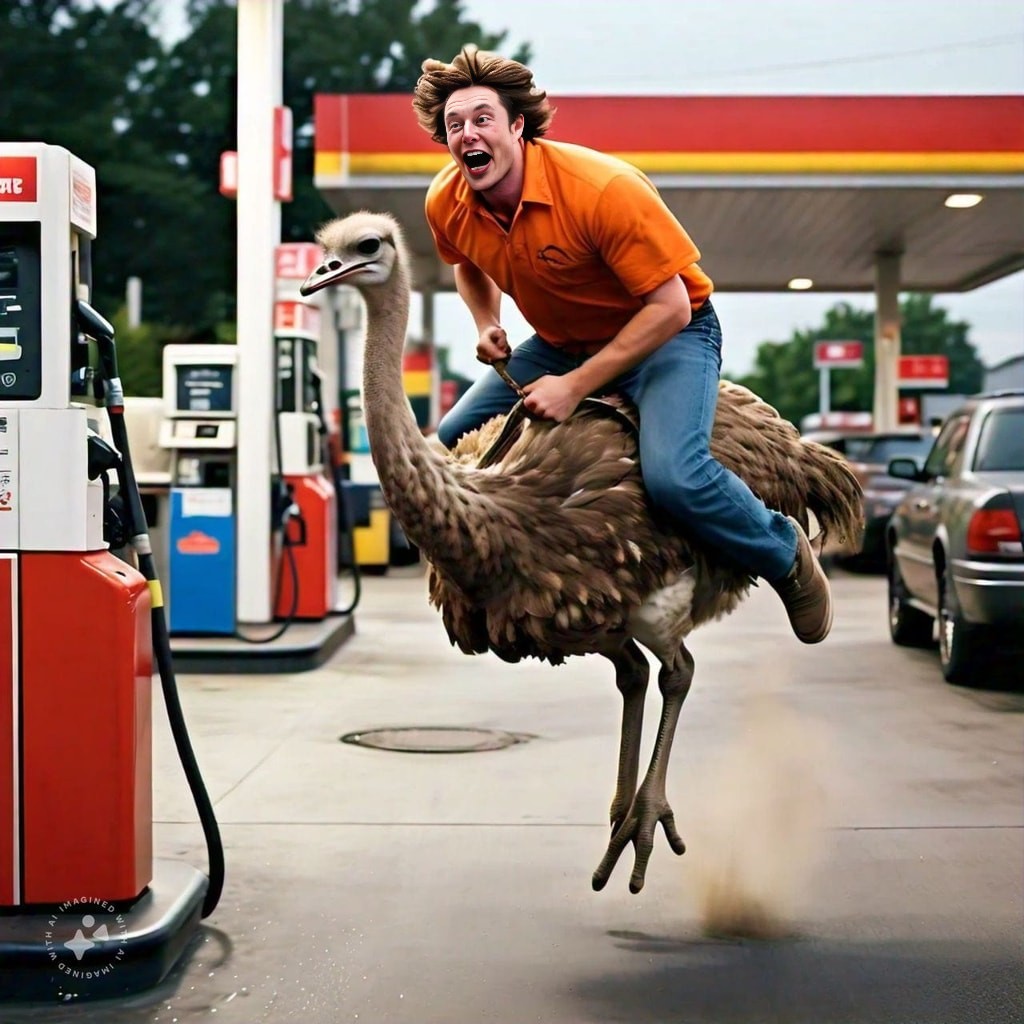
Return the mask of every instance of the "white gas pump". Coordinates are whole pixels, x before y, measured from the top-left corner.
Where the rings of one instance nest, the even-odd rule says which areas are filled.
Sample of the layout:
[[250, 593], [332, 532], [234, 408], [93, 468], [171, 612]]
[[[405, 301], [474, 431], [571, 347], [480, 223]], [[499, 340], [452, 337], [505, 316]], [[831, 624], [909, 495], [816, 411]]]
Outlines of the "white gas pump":
[[[124, 428], [112, 327], [89, 306], [90, 241], [96, 235], [96, 183], [94, 170], [62, 148], [40, 144], [0, 144], [0, 910], [0, 997], [97, 996], [136, 990], [158, 982], [180, 956], [199, 918], [214, 908], [222, 882], [179, 862], [153, 859], [151, 699], [154, 646], [179, 749], [205, 825], [213, 821], [176, 701], [155, 575]], [[142, 573], [108, 550], [116, 534], [118, 547], [131, 539]], [[100, 437], [104, 412], [89, 401], [101, 391], [105, 399], [115, 448]], [[119, 487], [113, 498], [110, 476], [115, 470]]]
[[168, 627], [172, 635], [205, 634], [233, 635], [236, 631], [237, 509], [235, 499], [237, 468], [237, 348], [232, 344], [170, 344], [163, 349], [163, 391], [164, 415], [159, 434], [159, 446], [172, 452], [167, 539]]
[[325, 463], [327, 423], [323, 411], [323, 391], [318, 357], [322, 315], [316, 306], [297, 301], [278, 301], [275, 306], [275, 342], [277, 359], [276, 428], [279, 444], [278, 459], [282, 477], [299, 512], [287, 525], [285, 557], [291, 561], [286, 572], [283, 566], [276, 608], [277, 616], [319, 620], [333, 612], [337, 601], [338, 523], [337, 498], [333, 480]]

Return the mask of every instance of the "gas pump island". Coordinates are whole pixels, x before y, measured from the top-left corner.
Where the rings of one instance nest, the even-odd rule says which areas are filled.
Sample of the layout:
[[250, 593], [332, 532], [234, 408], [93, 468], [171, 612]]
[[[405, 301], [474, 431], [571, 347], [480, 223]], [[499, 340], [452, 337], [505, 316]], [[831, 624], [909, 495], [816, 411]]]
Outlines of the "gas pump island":
[[[95, 171], [62, 148], [40, 144], [0, 144], [0, 998], [72, 998], [131, 992], [158, 982], [181, 956], [202, 917], [215, 908], [223, 878], [219, 837], [177, 703], [160, 595], [128, 447], [112, 327], [89, 306], [90, 242], [97, 232]], [[211, 862], [210, 879], [189, 865], [152, 856], [152, 677], [154, 652], [179, 753], [203, 823]], [[103, 412], [91, 400], [103, 390], [114, 447], [101, 438]], [[142, 572], [110, 551], [131, 542]], [[109, 475], [116, 472], [117, 494], [113, 494]]]
[[[237, 508], [237, 347], [232, 345], [171, 344], [163, 350], [163, 418], [159, 433], [159, 446], [172, 452], [168, 526], [167, 580], [170, 633], [176, 637], [217, 636], [243, 638], [236, 624]], [[320, 330], [320, 310], [299, 302], [277, 302], [275, 310], [275, 344], [277, 351], [277, 392], [274, 428], [276, 465], [280, 466], [274, 532], [280, 541], [273, 546], [274, 616], [286, 624], [294, 620], [322, 621], [332, 614], [337, 600], [337, 502], [334, 484], [326, 475], [323, 406], [317, 355]]]

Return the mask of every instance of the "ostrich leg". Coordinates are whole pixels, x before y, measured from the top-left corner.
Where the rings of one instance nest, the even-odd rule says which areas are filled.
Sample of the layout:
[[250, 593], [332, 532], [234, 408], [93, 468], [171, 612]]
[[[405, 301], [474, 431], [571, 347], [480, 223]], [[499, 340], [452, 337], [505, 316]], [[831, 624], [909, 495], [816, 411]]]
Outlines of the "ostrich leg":
[[613, 835], [624, 820], [636, 793], [645, 696], [651, 667], [636, 642], [629, 639], [620, 650], [607, 655], [616, 668], [616, 685], [623, 698], [623, 709], [616, 788], [610, 810], [611, 827]]
[[629, 808], [622, 823], [613, 834], [604, 857], [593, 875], [592, 883], [595, 890], [601, 890], [605, 885], [627, 843], [633, 842], [635, 850], [634, 868], [628, 885], [634, 895], [643, 889], [647, 865], [652, 851], [656, 825], [661, 822], [671, 849], [678, 855], [685, 853], [685, 845], [676, 829], [673, 813], [666, 796], [666, 775], [675, 731], [682, 706], [691, 684], [694, 670], [693, 657], [682, 643], [671, 663], [663, 665], [659, 675], [659, 687], [664, 702], [653, 753], [646, 775]]

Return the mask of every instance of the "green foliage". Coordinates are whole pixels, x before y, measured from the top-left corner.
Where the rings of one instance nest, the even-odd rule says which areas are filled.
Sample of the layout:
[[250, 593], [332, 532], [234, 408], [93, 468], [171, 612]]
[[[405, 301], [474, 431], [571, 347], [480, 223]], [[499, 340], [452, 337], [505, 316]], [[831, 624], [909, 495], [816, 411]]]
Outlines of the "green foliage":
[[[101, 7], [93, 0], [5, 0], [0, 7], [0, 128], [6, 141], [39, 141], [65, 146], [98, 169], [99, 235], [94, 252], [95, 304], [101, 311], [121, 308], [127, 277], [143, 279], [145, 326], [129, 331], [122, 312], [115, 317], [123, 379], [132, 395], [159, 394], [161, 347], [169, 341], [232, 340], [234, 307], [236, 207], [217, 192], [220, 153], [235, 148], [236, 11], [227, 0], [187, 0], [188, 33], [167, 50], [152, 29], [162, 0], [117, 0]], [[295, 116], [295, 200], [283, 207], [283, 238], [307, 239], [330, 212], [313, 186], [313, 98], [316, 93], [391, 92], [410, 93], [426, 57], [452, 58], [466, 42], [501, 51], [506, 33], [491, 33], [466, 17], [463, 0], [436, 0], [427, 10], [419, 0], [291, 0], [284, 6], [284, 100]], [[763, 343], [747, 383], [795, 421], [818, 408], [818, 374], [811, 363], [815, 340], [860, 339], [866, 343], [867, 366], [832, 374], [832, 406], [837, 409], [871, 409], [873, 386], [873, 312], [841, 303], [828, 312], [821, 328], [797, 332], [787, 343]], [[948, 354], [951, 365], [951, 391], [971, 392], [980, 388], [983, 371], [963, 323], [954, 323], [925, 296], [909, 295], [903, 302], [902, 350], [908, 354]], [[508, 55], [529, 63], [528, 46]]]
[[165, 345], [171, 343], [215, 343], [234, 344], [236, 340], [235, 322], [221, 323], [199, 331], [183, 326], [171, 326], [146, 322], [133, 328], [128, 326], [126, 307], [121, 307], [110, 320], [115, 328], [119, 372], [127, 395], [138, 397], [156, 397], [162, 395], [162, 352]]
[[126, 310], [122, 307], [112, 319], [116, 334], [119, 371], [126, 395], [142, 397], [156, 397], [162, 393], [162, 381], [161, 358], [163, 342], [160, 336], [160, 329], [150, 324], [142, 324], [134, 328], [128, 328]]
[[[285, 6], [283, 102], [292, 109], [295, 129], [294, 152], [294, 201], [283, 206], [282, 235], [286, 240], [309, 240], [315, 227], [333, 215], [313, 185], [314, 136], [313, 131], [313, 99], [316, 93], [404, 93], [410, 96], [409, 115], [412, 119], [411, 93], [426, 57], [450, 60], [465, 43], [475, 43], [484, 49], [500, 49], [506, 33], [488, 33], [477, 23], [465, 20], [463, 0], [438, 0], [431, 10], [424, 12], [420, 0], [293, 0]], [[531, 55], [527, 47], [508, 55], [527, 63]]]
[[[128, 276], [142, 278], [146, 321], [189, 325], [186, 334], [216, 336], [220, 324], [234, 317], [236, 208], [218, 192], [220, 153], [235, 148], [236, 10], [227, 0], [187, 0], [188, 34], [167, 50], [152, 29], [163, 0], [117, 0], [101, 7], [93, 0], [6, 0], [0, 6], [0, 133], [6, 141], [40, 141], [64, 146], [97, 168], [99, 235], [94, 250], [95, 304], [101, 311], [121, 307]], [[293, 109], [295, 200], [283, 206], [283, 239], [308, 239], [330, 212], [313, 186], [313, 97], [316, 92], [411, 92], [422, 61], [431, 55], [449, 60], [465, 42], [498, 50], [504, 38], [466, 19], [462, 0], [439, 0], [426, 12], [417, 0], [292, 0], [284, 5], [284, 103]], [[526, 49], [510, 55], [529, 60]]]
[[[831, 408], [837, 411], [871, 411], [873, 404], [875, 363], [874, 354], [874, 310], [854, 307], [844, 301], [828, 310], [820, 327], [795, 332], [787, 342], [763, 342], [758, 349], [753, 373], [738, 380], [773, 404], [785, 418], [798, 423], [803, 416], [819, 410], [819, 371], [813, 367], [814, 343], [826, 340], [858, 340], [864, 343], [865, 363], [861, 368], [832, 371], [830, 380]], [[930, 295], [910, 294], [901, 300], [901, 352], [905, 355], [947, 355], [950, 362], [950, 392], [969, 394], [981, 389], [985, 368], [968, 338], [969, 324], [949, 320], [946, 310], [933, 305]]]

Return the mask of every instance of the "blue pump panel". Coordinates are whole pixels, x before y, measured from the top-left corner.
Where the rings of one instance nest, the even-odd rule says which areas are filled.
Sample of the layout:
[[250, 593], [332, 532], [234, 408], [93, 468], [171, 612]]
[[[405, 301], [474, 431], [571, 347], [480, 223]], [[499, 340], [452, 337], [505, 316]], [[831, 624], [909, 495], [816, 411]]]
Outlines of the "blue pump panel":
[[236, 586], [236, 525], [231, 488], [197, 488], [171, 488], [170, 495], [168, 582], [169, 630], [170, 634], [231, 634], [235, 632]]

